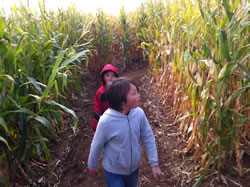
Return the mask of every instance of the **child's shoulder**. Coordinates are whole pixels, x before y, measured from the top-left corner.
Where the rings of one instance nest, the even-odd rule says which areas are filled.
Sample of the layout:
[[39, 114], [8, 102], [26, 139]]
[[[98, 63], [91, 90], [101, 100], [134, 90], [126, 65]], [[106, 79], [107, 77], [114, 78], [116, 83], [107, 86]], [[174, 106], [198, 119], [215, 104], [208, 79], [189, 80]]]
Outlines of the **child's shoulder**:
[[132, 108], [132, 112], [137, 114], [141, 114], [144, 115], [144, 112], [142, 108], [141, 107], [137, 107], [133, 109]]
[[103, 86], [102, 86], [97, 90], [96, 95], [99, 94], [100, 94], [105, 91], [105, 87]]
[[105, 123], [103, 124], [108, 123], [113, 120], [112, 116], [111, 116], [108, 114], [110, 111], [109, 107], [103, 114], [102, 116], [101, 114], [99, 121], [101, 123]]

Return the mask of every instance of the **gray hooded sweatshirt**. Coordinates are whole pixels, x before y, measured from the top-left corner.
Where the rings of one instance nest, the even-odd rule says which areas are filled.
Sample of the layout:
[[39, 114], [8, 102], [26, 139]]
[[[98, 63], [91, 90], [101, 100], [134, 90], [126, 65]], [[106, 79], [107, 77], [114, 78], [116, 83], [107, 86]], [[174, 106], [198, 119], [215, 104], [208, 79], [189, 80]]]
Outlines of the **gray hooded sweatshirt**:
[[88, 160], [88, 165], [89, 169], [97, 169], [99, 155], [103, 149], [103, 160], [102, 164], [104, 169], [109, 172], [122, 175], [129, 175], [133, 172], [139, 167], [140, 163], [141, 156], [142, 150], [140, 144], [141, 140], [146, 151], [149, 162], [151, 167], [158, 166], [158, 158], [156, 146], [153, 133], [143, 110], [139, 107], [135, 108], [136, 109], [131, 109], [128, 115], [125, 115], [115, 110], [111, 109], [106, 110], [99, 120], [97, 128], [94, 137], [92, 141], [90, 152]]

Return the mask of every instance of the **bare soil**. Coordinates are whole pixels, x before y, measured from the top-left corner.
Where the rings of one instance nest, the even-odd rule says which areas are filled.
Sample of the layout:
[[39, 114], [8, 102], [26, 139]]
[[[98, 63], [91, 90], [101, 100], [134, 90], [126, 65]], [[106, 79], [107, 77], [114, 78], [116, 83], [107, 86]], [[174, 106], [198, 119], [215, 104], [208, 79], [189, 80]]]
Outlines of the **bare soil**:
[[[50, 142], [49, 147], [51, 154], [51, 165], [49, 169], [42, 167], [38, 170], [35, 179], [36, 186], [63, 187], [99, 187], [106, 186], [104, 176], [104, 172], [101, 165], [101, 157], [99, 161], [99, 168], [95, 174], [88, 172], [87, 163], [89, 152], [91, 142], [94, 134], [91, 126], [95, 93], [100, 86], [100, 79], [94, 74], [90, 73], [82, 79], [83, 85], [82, 92], [72, 94], [72, 97], [68, 99], [68, 104], [76, 113], [79, 119], [77, 131], [73, 134], [72, 127], [73, 120], [70, 115], [65, 114], [65, 125], [61, 133], [59, 134], [60, 140], [56, 141]], [[191, 155], [182, 155], [177, 152], [184, 148], [185, 144], [179, 137], [174, 135], [178, 130], [178, 124], [173, 126], [173, 116], [169, 114], [172, 108], [172, 98], [169, 98], [169, 102], [163, 105], [160, 97], [156, 89], [153, 84], [147, 71], [147, 64], [137, 63], [120, 75], [125, 76], [135, 80], [139, 87], [141, 98], [140, 105], [144, 110], [153, 130], [158, 150], [160, 167], [166, 176], [160, 181], [154, 181], [150, 167], [145, 152], [143, 155], [140, 168], [139, 187], [188, 187], [193, 185], [195, 181], [189, 179], [190, 174], [194, 171], [197, 164], [191, 159]], [[210, 175], [201, 186], [241, 186], [245, 187], [249, 186], [250, 178], [250, 172], [242, 177], [231, 174], [227, 171], [220, 178], [215, 171], [211, 171]], [[243, 158], [245, 163], [244, 167], [250, 167], [250, 157]], [[223, 181], [223, 176], [227, 181]]]

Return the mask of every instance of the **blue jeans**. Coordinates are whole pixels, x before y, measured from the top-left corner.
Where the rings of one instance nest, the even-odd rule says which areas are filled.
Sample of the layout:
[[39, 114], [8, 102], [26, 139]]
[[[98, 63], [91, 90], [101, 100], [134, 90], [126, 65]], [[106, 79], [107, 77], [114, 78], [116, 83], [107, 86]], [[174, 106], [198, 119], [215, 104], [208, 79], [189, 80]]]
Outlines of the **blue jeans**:
[[107, 185], [107, 187], [136, 187], [138, 182], [139, 172], [139, 168], [129, 175], [122, 175], [111, 173], [105, 170], [104, 174]]

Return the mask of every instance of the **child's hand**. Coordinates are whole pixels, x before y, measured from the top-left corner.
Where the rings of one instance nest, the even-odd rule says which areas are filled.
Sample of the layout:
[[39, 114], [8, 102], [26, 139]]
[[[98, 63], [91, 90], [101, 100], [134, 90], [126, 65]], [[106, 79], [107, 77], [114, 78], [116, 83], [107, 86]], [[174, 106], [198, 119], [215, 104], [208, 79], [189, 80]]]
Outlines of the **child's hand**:
[[89, 169], [90, 172], [96, 172], [96, 170], [94, 169]]
[[153, 168], [152, 166], [152, 171], [153, 175], [156, 180], [160, 180], [164, 175], [163, 171], [162, 173], [161, 171], [159, 167], [160, 166], [154, 166]]
[[94, 177], [98, 176], [97, 175], [97, 173], [96, 169], [89, 169], [89, 176]]

